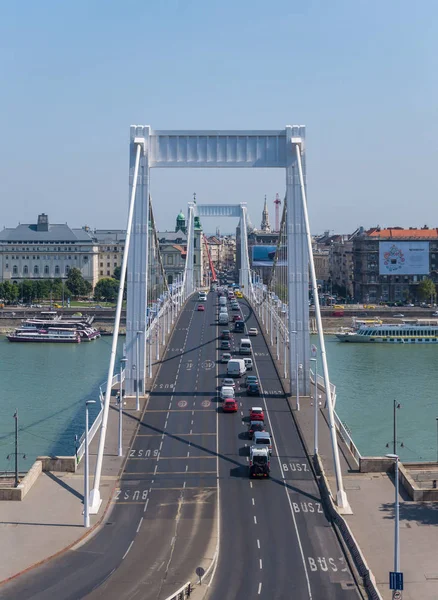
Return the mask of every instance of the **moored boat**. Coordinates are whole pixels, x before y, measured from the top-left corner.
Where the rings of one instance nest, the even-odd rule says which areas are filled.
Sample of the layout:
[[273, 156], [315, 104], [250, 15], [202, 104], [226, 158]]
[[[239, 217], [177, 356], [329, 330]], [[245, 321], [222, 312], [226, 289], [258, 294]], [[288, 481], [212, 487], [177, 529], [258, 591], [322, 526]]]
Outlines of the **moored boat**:
[[81, 343], [81, 338], [78, 331], [60, 328], [43, 329], [17, 328], [14, 333], [7, 335], [7, 339], [11, 342], [36, 342], [40, 343], [44, 342], [49, 343], [49, 342], [56, 343]]
[[391, 324], [362, 324], [358, 327], [350, 331], [337, 332], [336, 336], [340, 342], [363, 343], [425, 343], [430, 344], [438, 343], [438, 321], [425, 323], [417, 322], [413, 323]]

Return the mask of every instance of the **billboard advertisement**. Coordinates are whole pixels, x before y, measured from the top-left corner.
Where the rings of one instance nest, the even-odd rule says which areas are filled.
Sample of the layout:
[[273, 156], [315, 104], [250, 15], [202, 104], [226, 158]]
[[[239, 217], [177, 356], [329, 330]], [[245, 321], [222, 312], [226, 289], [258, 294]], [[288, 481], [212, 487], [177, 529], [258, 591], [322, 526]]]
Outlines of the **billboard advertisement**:
[[[253, 245], [252, 248], [252, 266], [259, 266], [266, 267], [273, 266], [274, 262], [274, 259], [277, 247], [274, 245], [271, 246], [267, 245]], [[286, 257], [286, 246], [282, 246], [280, 249], [280, 255], [277, 261], [277, 266], [284, 266], [287, 264]]]
[[379, 275], [424, 275], [429, 274], [430, 270], [429, 265], [429, 242], [415, 242], [383, 241], [379, 243]]

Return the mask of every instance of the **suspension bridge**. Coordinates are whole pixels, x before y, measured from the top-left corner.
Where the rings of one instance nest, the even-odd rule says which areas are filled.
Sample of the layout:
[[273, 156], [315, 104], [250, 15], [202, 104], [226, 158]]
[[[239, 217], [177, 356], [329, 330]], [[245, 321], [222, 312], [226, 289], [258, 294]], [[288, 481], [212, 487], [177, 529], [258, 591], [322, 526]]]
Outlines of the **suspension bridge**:
[[[305, 165], [305, 127], [292, 125], [278, 131], [159, 131], [143, 126], [130, 127], [130, 188], [126, 238], [107, 381], [96, 436], [100, 437], [89, 502], [92, 515], [102, 511], [100, 493], [112, 387], [117, 376], [116, 352], [125, 285], [126, 289], [126, 367], [121, 373], [126, 397], [137, 398], [138, 428], [130, 446], [111, 513], [112, 532], [104, 529], [89, 542], [96, 554], [91, 565], [86, 553], [63, 557], [63, 569], [74, 568], [82, 577], [70, 577], [71, 598], [157, 598], [161, 600], [187, 597], [195, 573], [207, 583], [207, 598], [295, 598], [314, 600], [358, 598], [352, 574], [323, 507], [314, 474], [289, 407], [298, 411], [305, 397], [309, 399], [316, 374], [312, 372], [309, 325], [309, 280], [314, 293], [323, 375], [318, 382], [326, 391], [337, 490], [336, 501], [339, 511], [350, 510], [340, 471], [333, 402], [336, 396], [327, 371], [307, 209]], [[263, 278], [251, 264], [248, 245], [249, 206], [245, 203], [215, 205], [188, 202], [186, 256], [183, 272], [170, 284], [164, 270], [150, 190], [150, 168], [209, 168], [282, 168], [285, 172], [285, 193], [273, 266]], [[221, 380], [227, 369], [220, 361], [216, 294], [209, 293], [204, 312], [197, 312], [197, 292], [202, 282], [195, 276], [195, 219], [238, 218], [240, 232], [239, 263], [239, 286], [244, 295], [240, 308], [246, 330], [253, 326], [265, 333], [252, 339], [253, 369], [261, 384], [261, 397], [252, 402], [236, 384], [239, 407], [237, 417], [222, 414], [218, 405]], [[270, 482], [248, 481], [247, 411], [254, 404], [261, 406], [274, 443]], [[61, 586], [59, 563], [36, 576], [42, 599]], [[231, 352], [238, 352], [238, 335], [232, 335]], [[140, 412], [139, 398], [146, 399], [145, 410]]]

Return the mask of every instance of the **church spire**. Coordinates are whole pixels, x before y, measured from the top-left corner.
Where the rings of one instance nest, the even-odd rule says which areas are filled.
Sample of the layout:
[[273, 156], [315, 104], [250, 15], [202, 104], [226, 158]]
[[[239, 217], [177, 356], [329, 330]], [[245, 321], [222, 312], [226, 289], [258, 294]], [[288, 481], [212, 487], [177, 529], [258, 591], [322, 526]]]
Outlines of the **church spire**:
[[267, 205], [267, 198], [265, 194], [264, 209], [263, 207], [261, 226], [261, 230], [265, 232], [270, 232], [271, 228], [269, 222], [269, 217]]

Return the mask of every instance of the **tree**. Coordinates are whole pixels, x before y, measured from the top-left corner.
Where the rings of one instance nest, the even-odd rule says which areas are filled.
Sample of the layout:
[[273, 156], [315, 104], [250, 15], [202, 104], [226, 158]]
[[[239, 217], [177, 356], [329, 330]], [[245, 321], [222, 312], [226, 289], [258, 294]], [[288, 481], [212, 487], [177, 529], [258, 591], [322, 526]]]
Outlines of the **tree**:
[[72, 296], [76, 297], [86, 295], [86, 289], [85, 281], [80, 270], [77, 268], [72, 268], [69, 272], [68, 276], [65, 283]]
[[114, 301], [117, 297], [118, 292], [119, 284], [115, 279], [108, 277], [99, 280], [94, 289], [94, 297], [97, 301], [101, 300], [110, 301]]
[[121, 266], [118, 266], [114, 268], [113, 278], [119, 281], [120, 281], [121, 275]]
[[420, 299], [424, 301], [429, 300], [436, 295], [436, 288], [434, 282], [430, 279], [426, 277], [418, 286], [418, 295]]

